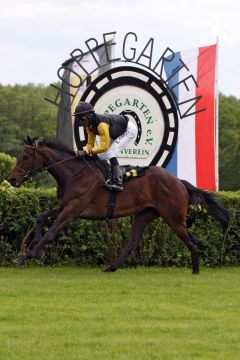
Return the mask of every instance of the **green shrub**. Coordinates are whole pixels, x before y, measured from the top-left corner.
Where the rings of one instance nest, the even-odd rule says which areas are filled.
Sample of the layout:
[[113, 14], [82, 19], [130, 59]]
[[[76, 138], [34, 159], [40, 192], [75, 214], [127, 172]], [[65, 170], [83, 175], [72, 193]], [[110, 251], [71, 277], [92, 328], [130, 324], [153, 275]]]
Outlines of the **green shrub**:
[[8, 176], [11, 170], [12, 170], [16, 163], [16, 158], [10, 156], [10, 155], [0, 152], [0, 183]]
[[[104, 221], [77, 220], [62, 233], [58, 237], [55, 241], [44, 248], [45, 256], [37, 262], [46, 265], [66, 264], [79, 265], [85, 264], [96, 265], [107, 264], [116, 259], [129, 237], [132, 218], [128, 217], [116, 220]], [[25, 253], [32, 245], [34, 237], [34, 228], [37, 216], [42, 212], [55, 207], [57, 202], [55, 189], [42, 189], [26, 188], [16, 189], [11, 187], [7, 182], [3, 182], [0, 187], [0, 266], [12, 265], [12, 260], [20, 253]], [[220, 201], [224, 203], [227, 208], [233, 211], [233, 217], [226, 236], [223, 235], [219, 226], [211, 217], [203, 207], [197, 206], [189, 208], [189, 217], [193, 220], [190, 229], [198, 240], [200, 264], [209, 266], [230, 265], [240, 265], [240, 240], [239, 236], [240, 220], [240, 192], [234, 193], [225, 193], [219, 193]], [[163, 267], [176, 266], [189, 266], [191, 262], [189, 251], [165, 223], [160, 218], [149, 225], [144, 234], [144, 239], [139, 249], [128, 258], [127, 265], [159, 266]], [[45, 232], [51, 224], [47, 223], [45, 227]]]

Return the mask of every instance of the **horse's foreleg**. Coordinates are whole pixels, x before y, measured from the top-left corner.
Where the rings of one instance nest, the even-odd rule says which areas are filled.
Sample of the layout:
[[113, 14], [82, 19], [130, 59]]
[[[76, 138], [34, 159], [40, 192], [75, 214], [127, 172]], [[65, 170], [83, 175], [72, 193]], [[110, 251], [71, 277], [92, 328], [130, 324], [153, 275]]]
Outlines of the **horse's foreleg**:
[[79, 210], [76, 214], [76, 209], [78, 209], [77, 204], [75, 208], [75, 206], [70, 206], [72, 207], [67, 206], [62, 210], [56, 219], [53, 224], [44, 235], [27, 255], [20, 256], [16, 259], [13, 261], [18, 265], [19, 265], [23, 264], [26, 260], [40, 257], [43, 246], [47, 243], [51, 241], [64, 229], [76, 218], [79, 216]]
[[145, 228], [148, 224], [159, 216], [155, 210], [150, 208], [148, 208], [139, 213], [134, 216], [134, 218], [131, 230], [131, 235], [130, 239], [128, 243], [114, 263], [113, 263], [104, 271], [109, 272], [107, 271], [111, 272], [115, 271], [120, 267], [121, 267], [131, 253], [137, 248], [140, 243]]
[[39, 242], [42, 237], [42, 233], [44, 224], [45, 224], [46, 220], [50, 219], [51, 220], [55, 220], [59, 214], [61, 210], [60, 211], [60, 207], [46, 211], [41, 214], [40, 214], [38, 218], [37, 219], [37, 224], [35, 228], [35, 233], [34, 242], [35, 244]]

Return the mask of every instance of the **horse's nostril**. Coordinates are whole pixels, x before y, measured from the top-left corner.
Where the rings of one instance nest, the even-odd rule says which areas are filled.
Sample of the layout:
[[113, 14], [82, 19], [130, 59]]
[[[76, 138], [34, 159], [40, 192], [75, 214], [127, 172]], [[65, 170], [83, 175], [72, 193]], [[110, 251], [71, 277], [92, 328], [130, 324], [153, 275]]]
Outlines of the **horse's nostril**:
[[18, 184], [17, 180], [13, 177], [8, 178], [7, 180], [11, 185], [16, 187]]

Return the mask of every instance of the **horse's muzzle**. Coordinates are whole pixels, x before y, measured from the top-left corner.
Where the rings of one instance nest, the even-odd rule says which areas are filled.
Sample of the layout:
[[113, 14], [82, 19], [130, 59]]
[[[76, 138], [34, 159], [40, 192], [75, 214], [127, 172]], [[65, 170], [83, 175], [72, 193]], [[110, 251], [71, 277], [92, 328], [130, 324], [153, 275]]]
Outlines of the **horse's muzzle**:
[[17, 179], [13, 177], [9, 177], [8, 179], [7, 177], [7, 181], [12, 185], [10, 186], [16, 187], [20, 187], [22, 183], [22, 181], [18, 181]]

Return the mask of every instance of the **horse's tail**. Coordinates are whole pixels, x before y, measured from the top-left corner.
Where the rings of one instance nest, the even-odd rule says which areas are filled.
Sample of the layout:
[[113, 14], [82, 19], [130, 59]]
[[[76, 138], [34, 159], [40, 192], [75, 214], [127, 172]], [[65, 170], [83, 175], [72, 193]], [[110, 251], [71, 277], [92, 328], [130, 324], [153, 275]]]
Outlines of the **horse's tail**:
[[229, 211], [220, 204], [219, 203], [216, 198], [216, 194], [208, 192], [197, 188], [188, 182], [184, 180], [181, 180], [188, 192], [189, 198], [189, 204], [192, 205], [201, 203], [206, 206], [209, 210], [210, 214], [220, 223], [222, 227], [224, 232], [226, 231], [230, 220], [230, 215]]

